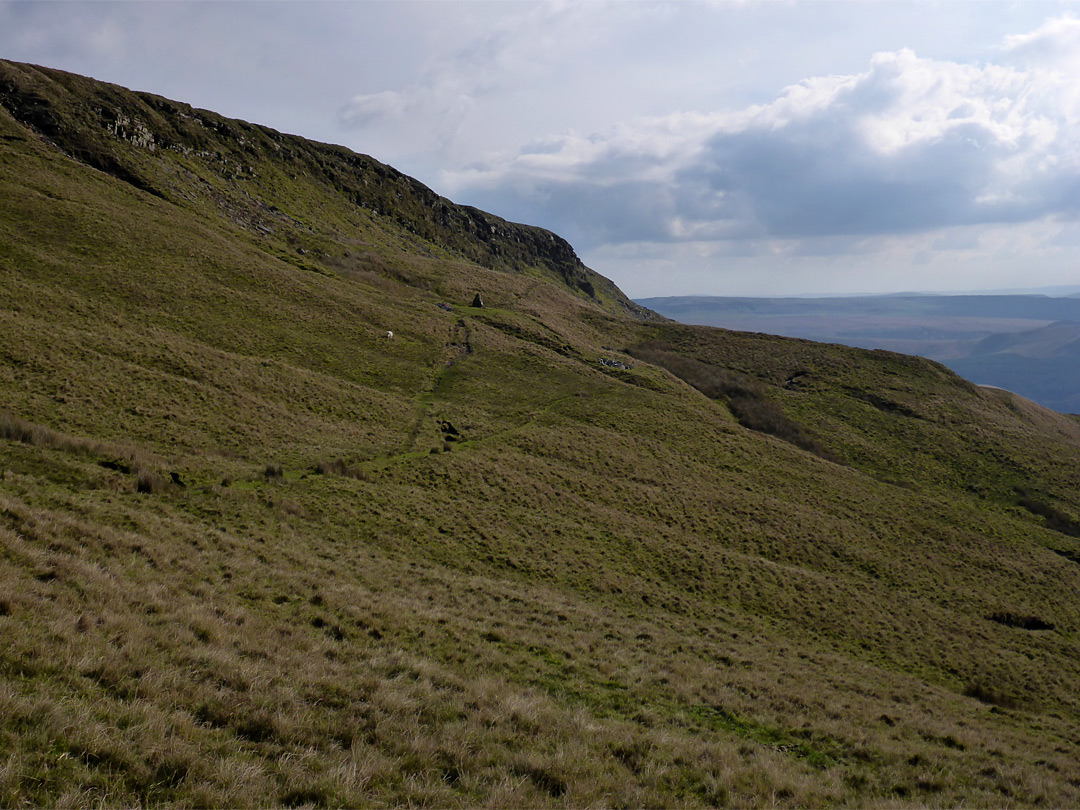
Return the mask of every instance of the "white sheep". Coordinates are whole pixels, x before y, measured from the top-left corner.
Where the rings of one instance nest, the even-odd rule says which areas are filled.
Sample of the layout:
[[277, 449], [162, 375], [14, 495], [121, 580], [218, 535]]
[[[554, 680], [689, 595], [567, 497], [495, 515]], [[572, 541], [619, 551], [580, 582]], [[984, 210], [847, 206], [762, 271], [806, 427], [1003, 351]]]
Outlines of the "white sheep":
[[388, 330], [385, 334], [385, 338], [389, 340], [393, 338], [393, 332]]

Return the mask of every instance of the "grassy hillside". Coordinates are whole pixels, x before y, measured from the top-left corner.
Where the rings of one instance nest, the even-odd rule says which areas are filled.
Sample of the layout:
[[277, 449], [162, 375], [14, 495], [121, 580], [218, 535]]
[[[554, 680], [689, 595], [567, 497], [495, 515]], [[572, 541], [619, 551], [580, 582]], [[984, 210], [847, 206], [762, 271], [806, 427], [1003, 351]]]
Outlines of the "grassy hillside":
[[720, 806], [1076, 805], [1080, 800], [1080, 606], [1080, 423], [1002, 392], [979, 390], [929, 360], [669, 323], [635, 307], [551, 234], [457, 207], [371, 159], [65, 74], [0, 61], [0, 803], [6, 806], [165, 805]]

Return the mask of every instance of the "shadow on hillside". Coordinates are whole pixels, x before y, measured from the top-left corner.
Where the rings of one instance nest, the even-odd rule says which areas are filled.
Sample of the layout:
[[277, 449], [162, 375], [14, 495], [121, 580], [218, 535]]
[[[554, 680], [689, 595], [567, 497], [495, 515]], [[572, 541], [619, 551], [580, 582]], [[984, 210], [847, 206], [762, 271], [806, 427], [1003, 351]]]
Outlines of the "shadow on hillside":
[[625, 351], [635, 358], [662, 367], [711, 399], [724, 402], [741, 426], [771, 435], [835, 463], [836, 458], [807, 431], [785, 415], [779, 405], [769, 398], [766, 388], [763, 384], [742, 374], [679, 354], [670, 344], [658, 341], [650, 341]]

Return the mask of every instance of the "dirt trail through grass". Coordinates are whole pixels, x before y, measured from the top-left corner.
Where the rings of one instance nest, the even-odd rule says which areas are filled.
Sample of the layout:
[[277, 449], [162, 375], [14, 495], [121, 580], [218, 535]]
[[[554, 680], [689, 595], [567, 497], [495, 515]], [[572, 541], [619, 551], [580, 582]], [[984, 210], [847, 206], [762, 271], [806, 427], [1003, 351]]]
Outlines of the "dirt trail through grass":
[[[442, 382], [447, 372], [457, 363], [472, 353], [471, 330], [464, 319], [460, 319], [450, 328], [444, 351], [438, 363], [433, 365], [432, 373], [415, 398], [415, 418], [407, 439], [399, 452], [389, 454], [362, 465], [373, 470], [394, 462], [421, 459], [433, 453], [434, 449], [425, 450], [420, 446], [425, 432], [425, 425], [429, 431], [435, 422], [432, 412]], [[560, 403], [573, 398], [575, 393], [556, 397], [545, 403], [536, 403], [537, 409], [522, 422], [493, 432], [488, 435], [465, 440], [457, 439], [453, 445], [455, 449], [465, 449], [475, 447], [480, 444], [499, 440], [531, 427]], [[444, 443], [444, 450], [449, 446]]]
[[452, 366], [472, 352], [471, 339], [471, 330], [462, 318], [449, 328], [447, 340], [441, 357], [433, 366], [431, 375], [415, 398], [416, 413], [414, 423], [401, 453], [385, 457], [384, 461], [391, 461], [398, 458], [404, 458], [417, 453], [416, 446], [425, 425], [430, 422], [431, 408], [443, 377]]

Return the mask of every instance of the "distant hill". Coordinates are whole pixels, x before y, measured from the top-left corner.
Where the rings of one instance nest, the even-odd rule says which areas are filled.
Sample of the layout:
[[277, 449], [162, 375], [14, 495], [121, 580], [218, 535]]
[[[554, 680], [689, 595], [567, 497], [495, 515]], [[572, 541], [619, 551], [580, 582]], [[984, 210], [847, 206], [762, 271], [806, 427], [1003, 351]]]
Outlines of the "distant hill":
[[1056, 323], [1030, 331], [992, 335], [976, 343], [967, 355], [947, 361], [952, 368], [967, 378], [999, 385], [1062, 412], [1080, 413], [1080, 322], [1069, 321]]
[[1058, 411], [1074, 413], [1080, 410], [1080, 355], [1074, 333], [1080, 326], [1080, 298], [1033, 295], [896, 295], [884, 296], [825, 298], [774, 298], [676, 297], [643, 299], [637, 302], [682, 323], [701, 324], [914, 354], [938, 360], [973, 382], [1008, 389]]
[[[1080, 806], [1080, 421], [1004, 391], [976, 387], [937, 362], [908, 355], [676, 323], [630, 301], [554, 234], [457, 205], [375, 159], [61, 71], [0, 61], [0, 804], [5, 806], [502, 807]], [[1070, 342], [1063, 328], [1052, 339], [984, 346], [1054, 356]]]

